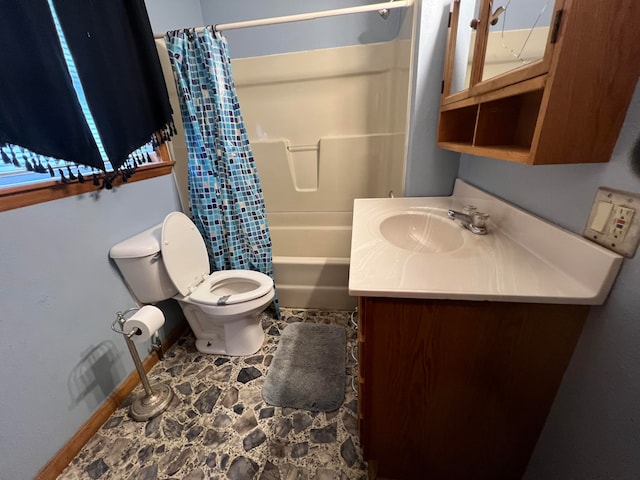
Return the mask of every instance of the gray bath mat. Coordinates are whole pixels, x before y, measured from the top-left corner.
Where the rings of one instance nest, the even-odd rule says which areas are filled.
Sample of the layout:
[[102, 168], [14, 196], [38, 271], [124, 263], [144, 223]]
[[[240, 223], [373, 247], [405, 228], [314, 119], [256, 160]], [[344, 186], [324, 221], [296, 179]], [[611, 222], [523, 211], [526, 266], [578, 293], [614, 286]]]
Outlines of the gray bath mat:
[[344, 400], [346, 373], [346, 334], [344, 326], [307, 323], [292, 323], [284, 329], [275, 354], [267, 373], [262, 393], [264, 400], [271, 405], [316, 411], [332, 411], [338, 408]]

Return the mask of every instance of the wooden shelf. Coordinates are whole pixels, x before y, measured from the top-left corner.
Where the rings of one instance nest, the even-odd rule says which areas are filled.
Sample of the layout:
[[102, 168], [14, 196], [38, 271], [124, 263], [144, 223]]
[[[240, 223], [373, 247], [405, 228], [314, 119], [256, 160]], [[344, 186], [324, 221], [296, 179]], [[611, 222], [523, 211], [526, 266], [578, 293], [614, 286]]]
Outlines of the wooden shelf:
[[470, 143], [442, 142], [438, 142], [437, 146], [442, 149], [491, 158], [506, 160], [521, 163], [529, 163], [530, 154], [530, 150], [525, 148], [512, 146], [475, 146]]
[[542, 99], [543, 90], [539, 90], [480, 104], [474, 141], [475, 146], [501, 146], [530, 149], [534, 134]]
[[467, 143], [472, 144], [473, 142], [478, 112], [478, 105], [471, 105], [453, 110], [443, 111], [440, 114], [440, 122], [438, 136], [438, 141], [441, 142]]
[[543, 88], [489, 101], [441, 111], [438, 141], [438, 146], [444, 149], [524, 163], [529, 163], [531, 156], [531, 150], [543, 97]]
[[454, 110], [466, 106], [475, 105], [501, 99], [539, 90], [543, 90], [547, 82], [547, 75], [545, 74], [496, 90], [472, 96], [462, 97], [456, 100], [455, 96], [453, 96], [442, 100], [441, 111]]

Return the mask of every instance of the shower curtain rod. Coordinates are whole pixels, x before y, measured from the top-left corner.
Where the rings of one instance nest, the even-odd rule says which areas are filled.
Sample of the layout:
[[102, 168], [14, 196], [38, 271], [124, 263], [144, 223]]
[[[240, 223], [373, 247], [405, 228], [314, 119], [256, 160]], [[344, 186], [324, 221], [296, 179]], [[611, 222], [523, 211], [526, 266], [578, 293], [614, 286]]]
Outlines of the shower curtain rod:
[[[278, 24], [296, 22], [349, 14], [369, 12], [378, 10], [379, 11], [408, 7], [412, 4], [412, 0], [405, 0], [393, 1], [353, 7], [343, 8], [310, 13], [260, 19], [238, 22], [214, 25], [213, 30], [219, 31]], [[158, 39], [164, 38], [164, 34], [155, 34], [153, 38]], [[194, 30], [198, 32], [203, 31], [206, 27], [199, 27]]]

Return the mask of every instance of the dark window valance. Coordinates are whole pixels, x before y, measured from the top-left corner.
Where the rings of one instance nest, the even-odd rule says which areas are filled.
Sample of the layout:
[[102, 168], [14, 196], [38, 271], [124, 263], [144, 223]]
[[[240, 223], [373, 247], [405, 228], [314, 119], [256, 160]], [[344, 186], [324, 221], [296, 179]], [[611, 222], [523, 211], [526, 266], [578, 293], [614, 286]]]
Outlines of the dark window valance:
[[59, 18], [95, 121], [107, 154], [115, 169], [124, 162], [131, 151], [148, 141], [153, 132], [169, 128], [172, 112], [144, 0], [96, 0], [86, 1], [52, 0]]
[[[148, 141], [158, 131], [165, 131], [159, 140], [166, 140], [172, 132], [171, 109], [145, 5], [143, 0], [94, 0], [90, 1], [52, 0], [72, 55], [92, 114], [111, 165], [116, 169], [123, 165], [130, 153]], [[3, 67], [0, 71], [0, 144], [18, 145], [39, 154], [105, 170], [104, 164], [81, 110], [65, 62], [47, 0], [0, 0], [0, 39], [4, 42], [0, 54]]]
[[69, 75], [49, 8], [46, 0], [0, 0], [0, 41], [3, 46], [0, 51], [0, 145], [8, 143], [22, 146], [38, 154], [104, 169], [104, 164], [83, 115]]

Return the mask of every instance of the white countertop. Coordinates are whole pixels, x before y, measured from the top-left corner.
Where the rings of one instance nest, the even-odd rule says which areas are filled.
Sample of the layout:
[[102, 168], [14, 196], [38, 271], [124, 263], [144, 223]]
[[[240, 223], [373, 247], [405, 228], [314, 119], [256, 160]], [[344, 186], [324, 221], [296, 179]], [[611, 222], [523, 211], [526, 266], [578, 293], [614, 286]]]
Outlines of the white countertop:
[[[355, 296], [506, 301], [518, 302], [597, 305], [604, 303], [622, 263], [622, 257], [579, 236], [547, 222], [484, 192], [458, 179], [453, 194], [449, 197], [424, 197], [357, 199], [354, 204], [349, 283], [349, 294]], [[414, 251], [396, 246], [385, 239], [380, 231], [380, 223], [391, 216], [403, 213], [417, 214], [426, 213], [440, 217], [443, 222], [454, 222], [446, 217], [449, 209], [461, 211], [465, 204], [473, 204], [481, 211], [491, 214], [487, 235], [477, 235], [459, 226], [462, 240], [457, 248], [444, 252]], [[442, 222], [433, 222], [436, 228]]]

